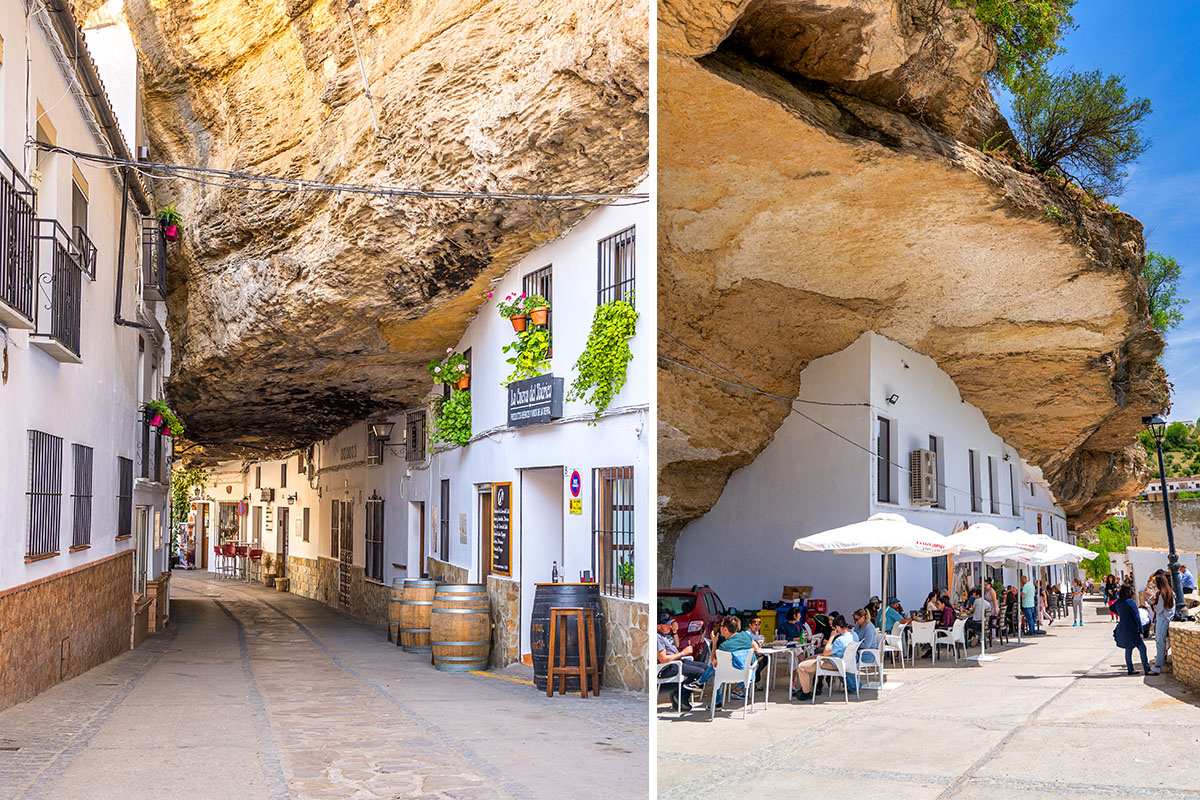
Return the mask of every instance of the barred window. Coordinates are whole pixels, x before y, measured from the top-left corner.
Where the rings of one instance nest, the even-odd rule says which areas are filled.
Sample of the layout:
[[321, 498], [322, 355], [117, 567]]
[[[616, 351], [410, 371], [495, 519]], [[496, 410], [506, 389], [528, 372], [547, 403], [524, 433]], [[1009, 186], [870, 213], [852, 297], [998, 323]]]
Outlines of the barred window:
[[382, 582], [383, 578], [384, 502], [376, 490], [366, 502], [366, 532], [365, 573], [367, 578]]
[[528, 296], [539, 295], [545, 298], [549, 306], [546, 323], [546, 328], [551, 338], [550, 349], [547, 356], [552, 356], [553, 348], [553, 314], [552, 283], [552, 265], [548, 265], [522, 277], [522, 291]]
[[33, 558], [58, 554], [61, 518], [62, 438], [39, 431], [28, 430], [29, 443], [28, 522], [28, 538], [27, 557]]
[[288, 466], [286, 462], [281, 463], [281, 471], [280, 488], [287, 488]]
[[258, 465], [255, 469], [255, 489], [262, 489], [262, 467]]
[[634, 597], [634, 561], [635, 551], [633, 466], [593, 469], [593, 526], [594, 562], [597, 568], [597, 578], [604, 594], [622, 597]]
[[635, 225], [599, 241], [598, 246], [598, 306], [616, 300], [626, 300], [632, 303], [635, 286]]
[[118, 493], [117, 497], [118, 513], [116, 537], [121, 538], [131, 537], [133, 533], [133, 460], [118, 456]]
[[72, 444], [73, 454], [74, 483], [72, 499], [73, 507], [72, 548], [80, 548], [90, 545], [91, 532], [93, 456], [93, 448], [79, 444]]
[[425, 430], [426, 415], [424, 410], [409, 412], [406, 417], [406, 461], [422, 461], [425, 457], [426, 428]]
[[309, 507], [304, 507], [302, 511], [302, 541], [306, 542], [310, 541], [310, 511]]

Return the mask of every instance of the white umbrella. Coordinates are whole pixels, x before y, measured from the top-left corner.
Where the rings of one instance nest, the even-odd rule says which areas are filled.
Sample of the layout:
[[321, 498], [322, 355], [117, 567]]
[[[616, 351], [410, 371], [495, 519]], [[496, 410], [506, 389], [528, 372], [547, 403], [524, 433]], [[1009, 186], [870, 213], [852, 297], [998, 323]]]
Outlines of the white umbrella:
[[[991, 523], [982, 522], [973, 524], [964, 530], [947, 537], [949, 541], [960, 550], [955, 560], [970, 561], [979, 561], [985, 563], [1006, 560], [1017, 555], [1034, 554], [1046, 546], [1034, 536], [1020, 529], [1011, 532], [1002, 530]], [[985, 633], [981, 625], [980, 637], [981, 653], [977, 656], [972, 656], [967, 659], [981, 662], [997, 660], [999, 656], [988, 656], [985, 652]], [[982, 625], [987, 624], [986, 615]]]
[[[888, 556], [897, 554], [921, 558], [932, 558], [953, 553], [957, 551], [942, 534], [909, 522], [900, 514], [878, 513], [864, 521], [829, 530], [796, 540], [793, 547], [797, 550], [849, 554], [862, 554], [879, 553], [884, 555], [883, 594], [887, 594], [888, 578]], [[881, 689], [884, 688], [884, 665], [881, 657], [879, 663]], [[884, 636], [885, 632], [880, 630], [879, 635]]]

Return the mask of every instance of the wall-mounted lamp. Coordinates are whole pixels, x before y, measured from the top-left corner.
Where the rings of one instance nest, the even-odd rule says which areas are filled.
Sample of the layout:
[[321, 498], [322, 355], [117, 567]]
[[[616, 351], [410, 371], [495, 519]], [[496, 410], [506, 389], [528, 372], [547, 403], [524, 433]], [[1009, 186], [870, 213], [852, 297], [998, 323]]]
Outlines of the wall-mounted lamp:
[[1010, 453], [1005, 453], [1002, 459], [1006, 462], [1010, 461], [1011, 457]]
[[893, 405], [897, 403], [899, 399], [898, 394], [894, 393], [886, 398], [886, 401], [889, 405]]
[[387, 422], [370, 423], [370, 431], [373, 436], [382, 442], [387, 442], [390, 438], [395, 423]]
[[293, 493], [286, 498], [289, 505], [293, 505], [297, 501], [298, 497], [298, 493]]

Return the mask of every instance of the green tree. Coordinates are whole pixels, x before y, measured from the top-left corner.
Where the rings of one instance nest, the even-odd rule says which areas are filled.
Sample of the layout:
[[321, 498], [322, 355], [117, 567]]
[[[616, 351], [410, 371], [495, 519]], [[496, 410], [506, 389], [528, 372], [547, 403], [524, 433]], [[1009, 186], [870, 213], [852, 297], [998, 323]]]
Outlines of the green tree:
[[1148, 149], [1150, 142], [1141, 133], [1143, 123], [1152, 110], [1149, 100], [1142, 98], [1129, 99], [1121, 76], [1103, 76], [1099, 71], [1050, 73], [1039, 67], [1023, 73], [1013, 80], [1013, 112], [1017, 138], [1035, 168], [1043, 172], [1056, 169], [1099, 198], [1120, 194], [1128, 175], [1126, 167]]
[[954, 6], [970, 5], [974, 7], [976, 17], [996, 40], [998, 55], [992, 72], [1006, 87], [1013, 89], [1017, 76], [1043, 68], [1050, 59], [1063, 52], [1060, 42], [1062, 35], [1075, 26], [1071, 12], [1075, 0], [951, 0]]
[[1083, 546], [1099, 554], [1096, 558], [1082, 562], [1087, 574], [1095, 580], [1101, 580], [1112, 571], [1109, 554], [1115, 552], [1125, 552], [1129, 544], [1129, 525], [1127, 519], [1113, 516], [1108, 518], [1095, 529], [1096, 541]]
[[1188, 427], [1181, 422], [1174, 422], [1167, 426], [1165, 437], [1165, 445], [1169, 445], [1176, 450], [1183, 448], [1187, 444], [1188, 438]]
[[1172, 256], [1147, 250], [1142, 275], [1148, 293], [1152, 326], [1162, 334], [1179, 325], [1183, 320], [1182, 307], [1190, 301], [1178, 295], [1178, 285], [1181, 274], [1181, 267]]

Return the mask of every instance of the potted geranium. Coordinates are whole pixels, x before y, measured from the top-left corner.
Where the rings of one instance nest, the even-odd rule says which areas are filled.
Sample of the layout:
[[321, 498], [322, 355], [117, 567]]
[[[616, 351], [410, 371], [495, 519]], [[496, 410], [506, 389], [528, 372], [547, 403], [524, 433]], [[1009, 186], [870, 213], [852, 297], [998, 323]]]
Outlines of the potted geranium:
[[526, 329], [528, 318], [526, 311], [526, 297], [525, 293], [519, 294], [511, 293], [503, 300], [497, 303], [498, 314], [511, 322], [515, 331], [519, 333]]
[[438, 384], [450, 384], [465, 390], [469, 385], [469, 367], [467, 359], [463, 354], [454, 352], [453, 348], [447, 348], [447, 358], [440, 360], [434, 359], [427, 365], [427, 369], [434, 382]]
[[157, 400], [147, 402], [144, 407], [150, 426], [159, 428], [160, 435], [171, 436], [178, 436], [184, 434], [184, 425], [177, 415], [171, 410], [165, 401]]
[[532, 295], [525, 298], [525, 310], [531, 322], [535, 325], [543, 326], [547, 324], [547, 320], [549, 308], [548, 302], [542, 295]]
[[181, 215], [177, 212], [172, 204], [160, 211], [157, 215], [165, 237], [167, 241], [174, 242], [178, 239], [182, 225], [183, 219]]

